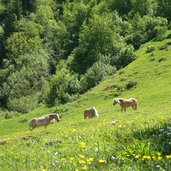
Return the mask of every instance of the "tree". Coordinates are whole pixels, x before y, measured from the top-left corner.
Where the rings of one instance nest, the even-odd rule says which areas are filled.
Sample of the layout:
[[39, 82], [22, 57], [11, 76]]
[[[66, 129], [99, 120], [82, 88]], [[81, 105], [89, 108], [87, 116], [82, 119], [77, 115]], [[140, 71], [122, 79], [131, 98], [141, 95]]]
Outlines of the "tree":
[[170, 21], [171, 21], [171, 11], [170, 13], [171, 9], [171, 1], [169, 0], [157, 0], [158, 4], [158, 13], [156, 13], [160, 16], [165, 17]]
[[75, 71], [79, 73], [85, 73], [87, 69], [91, 67], [93, 63], [99, 60], [100, 55], [108, 55], [115, 56], [119, 53], [122, 42], [119, 35], [115, 32], [115, 25], [113, 25], [113, 22], [110, 16], [110, 15], [107, 14], [102, 16], [96, 15], [94, 15], [90, 20], [88, 24], [84, 23], [83, 28], [80, 34], [79, 45], [73, 52], [70, 58], [71, 58], [71, 68]]
[[146, 15], [154, 16], [156, 14], [157, 10], [157, 5], [156, 1], [150, 0], [131, 0], [132, 5], [132, 9], [131, 11], [132, 15], [135, 15], [137, 13], [141, 15], [141, 16]]
[[37, 51], [39, 52], [34, 51], [31, 53], [20, 55], [15, 62], [15, 66], [10, 60], [6, 60], [6, 63], [4, 63], [4, 67], [5, 69], [0, 70], [0, 80], [2, 81], [0, 84], [0, 99], [4, 102], [3, 106], [9, 107], [9, 103], [10, 101], [10, 106], [13, 106], [13, 110], [17, 110], [12, 102], [14, 102], [17, 106], [15, 98], [16, 99], [18, 99], [22, 97], [28, 96], [33, 97], [34, 94], [35, 98], [37, 96], [36, 100], [38, 100], [38, 96], [37, 95], [42, 93], [46, 84], [46, 82], [49, 76], [48, 65], [48, 55], [45, 51], [41, 50]]

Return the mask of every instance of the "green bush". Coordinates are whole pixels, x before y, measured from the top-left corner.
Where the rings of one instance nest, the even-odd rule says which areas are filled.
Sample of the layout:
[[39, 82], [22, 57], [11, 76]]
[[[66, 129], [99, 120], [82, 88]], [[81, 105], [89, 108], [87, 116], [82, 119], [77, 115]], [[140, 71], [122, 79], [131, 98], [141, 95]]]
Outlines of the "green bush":
[[36, 108], [38, 104], [38, 97], [35, 95], [32, 95], [28, 96], [23, 96], [19, 98], [17, 98], [9, 99], [8, 106], [9, 110], [16, 111], [22, 113], [26, 113]]
[[126, 89], [128, 90], [136, 86], [137, 84], [137, 82], [135, 81], [129, 81], [126, 85]]
[[80, 92], [80, 84], [78, 79], [78, 75], [71, 72], [69, 70], [65, 61], [61, 60], [56, 67], [56, 73], [50, 80], [49, 84], [46, 89], [46, 93], [45, 102], [50, 105], [52, 105], [62, 103], [62, 104], [70, 101], [74, 99], [74, 96]]
[[153, 46], [148, 46], [146, 52], [147, 53], [151, 52], [155, 50], [155, 47]]
[[119, 64], [117, 64], [119, 68], [124, 67], [134, 60], [135, 60], [136, 56], [134, 52], [134, 49], [132, 45], [130, 45], [124, 48], [122, 48], [122, 51], [121, 49], [120, 53], [117, 63]]
[[95, 63], [94, 63], [92, 67], [87, 71], [85, 75], [83, 75], [80, 81], [81, 83], [82, 89], [83, 87], [82, 92], [84, 92], [95, 86], [101, 82], [99, 81], [101, 81], [109, 75], [112, 75], [115, 71], [116, 73], [116, 68], [111, 66], [112, 65], [107, 65], [102, 63], [99, 61]]

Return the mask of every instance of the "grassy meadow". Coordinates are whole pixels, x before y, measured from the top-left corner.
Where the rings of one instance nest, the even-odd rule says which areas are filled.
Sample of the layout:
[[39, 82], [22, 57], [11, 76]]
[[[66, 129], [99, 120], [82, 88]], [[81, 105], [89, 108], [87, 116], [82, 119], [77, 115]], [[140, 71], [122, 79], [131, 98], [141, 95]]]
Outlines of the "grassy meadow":
[[[50, 108], [41, 105], [35, 110], [27, 114], [25, 114], [8, 119], [0, 118], [0, 170], [5, 171], [75, 171], [87, 170], [114, 171], [132, 171], [171, 170], [171, 44], [171, 38], [160, 42], [150, 42], [142, 46], [136, 53], [138, 58], [126, 67], [120, 70], [114, 75], [105, 80], [101, 84], [82, 95], [74, 102], [63, 105]], [[38, 128], [33, 131], [29, 131], [28, 126], [28, 122], [31, 118], [41, 116], [57, 110], [61, 116], [61, 122], [50, 124], [46, 130], [42, 127]], [[121, 112], [119, 105], [112, 106], [114, 97], [122, 97], [126, 98], [133, 97], [138, 99], [138, 110], [134, 111], [129, 107], [126, 112]], [[83, 115], [83, 111], [90, 107], [96, 107], [99, 113], [99, 118], [89, 119], [84, 120]], [[146, 51], [151, 47], [155, 48], [150, 52]], [[116, 125], [111, 125], [111, 121], [116, 121]]]

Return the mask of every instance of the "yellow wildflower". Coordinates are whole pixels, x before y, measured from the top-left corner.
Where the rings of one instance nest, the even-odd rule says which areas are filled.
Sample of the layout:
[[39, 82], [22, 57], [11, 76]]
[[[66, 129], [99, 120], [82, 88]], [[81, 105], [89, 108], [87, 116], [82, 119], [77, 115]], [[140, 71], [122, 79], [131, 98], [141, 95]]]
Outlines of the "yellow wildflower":
[[92, 158], [88, 158], [87, 161], [89, 161], [93, 162], [95, 160]]
[[85, 147], [85, 143], [83, 142], [81, 142], [79, 143], [80, 147], [84, 148]]
[[74, 157], [70, 157], [70, 159], [72, 162], [75, 158]]
[[88, 164], [93, 164], [91, 163], [95, 160], [92, 158], [88, 158], [87, 161]]
[[80, 156], [79, 154], [80, 158], [85, 158], [85, 156], [80, 154]]
[[106, 161], [101, 159], [100, 161], [99, 159], [99, 163], [103, 163], [102, 164], [106, 162]]
[[83, 160], [80, 160], [79, 162], [80, 164], [84, 164], [87, 163]]
[[162, 160], [162, 157], [158, 156], [158, 160]]
[[160, 156], [162, 154], [159, 152], [157, 152], [157, 155]]
[[142, 159], [142, 160], [146, 159], [150, 160], [151, 158], [151, 156], [148, 156], [144, 155]]
[[171, 155], [166, 155], [167, 160], [168, 159], [171, 159]]

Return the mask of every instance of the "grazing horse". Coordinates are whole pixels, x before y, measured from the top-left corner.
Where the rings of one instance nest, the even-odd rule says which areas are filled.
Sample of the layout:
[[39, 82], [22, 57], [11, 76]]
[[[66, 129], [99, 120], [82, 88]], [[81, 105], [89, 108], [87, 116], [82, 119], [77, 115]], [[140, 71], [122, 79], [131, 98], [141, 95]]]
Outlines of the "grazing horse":
[[84, 119], [89, 118], [98, 117], [98, 113], [95, 107], [87, 109], [84, 111]]
[[123, 108], [125, 112], [126, 110], [126, 108], [132, 106], [133, 110], [137, 110], [138, 104], [138, 103], [137, 99], [131, 98], [127, 99], [121, 98], [114, 98], [113, 106], [114, 105], [118, 104], [116, 103], [120, 104], [121, 108], [121, 111], [123, 111]]
[[49, 125], [51, 120], [54, 119], [58, 122], [60, 121], [59, 115], [56, 113], [51, 113], [53, 114], [46, 115], [42, 117], [38, 118], [34, 118], [29, 121], [29, 126], [30, 130], [32, 130], [36, 128], [36, 127], [45, 126], [46, 129], [48, 124]]

